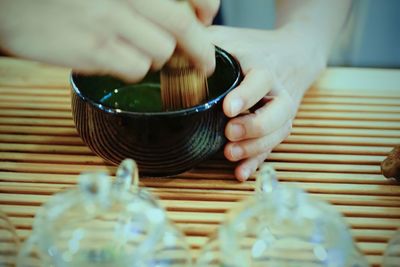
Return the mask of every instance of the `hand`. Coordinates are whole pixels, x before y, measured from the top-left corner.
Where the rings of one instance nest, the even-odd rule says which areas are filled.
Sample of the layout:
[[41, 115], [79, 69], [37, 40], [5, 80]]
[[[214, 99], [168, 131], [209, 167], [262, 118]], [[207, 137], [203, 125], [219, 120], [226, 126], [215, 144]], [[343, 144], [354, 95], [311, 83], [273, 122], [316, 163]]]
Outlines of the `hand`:
[[[112, 74], [130, 81], [140, 80], [150, 68], [159, 69], [171, 56], [177, 45], [202, 69], [208, 73], [213, 71], [215, 64], [214, 49], [206, 29], [198, 19], [187, 3], [174, 1], [159, 0], [37, 0], [0, 0], [0, 47], [8, 53], [17, 56], [72, 68], [85, 73], [103, 73]], [[206, 23], [211, 21], [219, 6], [219, 0], [209, 0], [205, 1], [191, 0], [194, 8], [200, 19]]]
[[220, 0], [189, 0], [189, 1], [194, 9], [197, 17], [204, 25], [211, 25], [212, 22], [217, 13], [218, 10], [220, 6]]
[[268, 156], [272, 149], [282, 141], [290, 134], [292, 122], [304, 93], [325, 66], [326, 59], [322, 50], [304, 37], [286, 29], [272, 31], [244, 29], [224, 27], [210, 27], [215, 44], [225, 49], [236, 57], [240, 63], [245, 77], [241, 84], [226, 96], [223, 105], [224, 113], [231, 118], [226, 127], [225, 134], [229, 141], [224, 150], [225, 157], [231, 161], [241, 161], [235, 170], [235, 175], [239, 181], [245, 181]]

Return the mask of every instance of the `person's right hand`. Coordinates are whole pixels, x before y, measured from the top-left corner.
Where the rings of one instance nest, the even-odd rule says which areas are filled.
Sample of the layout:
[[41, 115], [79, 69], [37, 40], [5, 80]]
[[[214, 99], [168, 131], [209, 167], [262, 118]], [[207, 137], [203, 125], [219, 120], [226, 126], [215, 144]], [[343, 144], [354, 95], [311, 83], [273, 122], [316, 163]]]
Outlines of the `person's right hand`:
[[138, 81], [151, 69], [160, 69], [173, 53], [177, 46], [185, 52], [197, 66], [210, 74], [215, 66], [214, 48], [202, 23], [208, 24], [219, 7], [219, 0], [210, 0], [204, 1], [194, 0], [190, 1], [199, 18], [198, 20], [187, 3], [179, 1], [157, 0], [6, 0], [0, 0], [0, 48], [9, 54], [20, 57], [73, 68], [84, 73], [91, 73], [112, 74], [130, 81]]

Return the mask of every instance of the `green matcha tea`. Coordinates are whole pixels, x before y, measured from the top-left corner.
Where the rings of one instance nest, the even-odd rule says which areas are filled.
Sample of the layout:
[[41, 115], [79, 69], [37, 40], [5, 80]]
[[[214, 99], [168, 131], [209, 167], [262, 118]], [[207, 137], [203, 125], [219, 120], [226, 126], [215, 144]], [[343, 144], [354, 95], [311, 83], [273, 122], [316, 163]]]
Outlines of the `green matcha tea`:
[[98, 101], [103, 105], [111, 108], [120, 109], [125, 111], [138, 112], [162, 112], [162, 106], [160, 92], [160, 85], [156, 83], [142, 83], [144, 84], [131, 85], [116, 89], [107, 93]]

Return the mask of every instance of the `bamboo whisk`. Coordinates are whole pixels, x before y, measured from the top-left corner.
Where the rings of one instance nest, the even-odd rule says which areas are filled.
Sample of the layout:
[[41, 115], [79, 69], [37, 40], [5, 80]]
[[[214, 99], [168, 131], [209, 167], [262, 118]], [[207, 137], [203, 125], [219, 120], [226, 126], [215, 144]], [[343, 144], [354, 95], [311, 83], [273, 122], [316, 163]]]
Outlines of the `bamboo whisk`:
[[[195, 106], [207, 99], [208, 95], [207, 75], [192, 65], [189, 59], [185, 54], [178, 50], [175, 50], [174, 54], [161, 70], [160, 80], [161, 86], [161, 98], [164, 111], [181, 109]], [[186, 6], [194, 15], [194, 11], [187, 0], [176, 0]]]
[[176, 110], [191, 107], [199, 104], [208, 98], [208, 87], [206, 74], [200, 70], [192, 66], [188, 58], [180, 52], [175, 52], [171, 58], [162, 69], [160, 78], [161, 86], [161, 97], [164, 111], [171, 110]]

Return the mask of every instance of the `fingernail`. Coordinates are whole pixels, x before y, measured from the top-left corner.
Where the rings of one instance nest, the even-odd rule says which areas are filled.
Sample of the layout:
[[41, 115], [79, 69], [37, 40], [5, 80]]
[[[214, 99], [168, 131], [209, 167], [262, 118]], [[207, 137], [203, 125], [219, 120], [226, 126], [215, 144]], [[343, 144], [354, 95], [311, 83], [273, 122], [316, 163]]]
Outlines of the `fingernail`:
[[245, 135], [245, 130], [243, 126], [243, 125], [235, 123], [229, 125], [229, 137], [234, 140], [231, 141], [235, 141], [241, 138]]
[[230, 112], [232, 116], [235, 116], [240, 113], [243, 107], [243, 100], [240, 98], [235, 98], [231, 100], [230, 107]]
[[231, 154], [234, 160], [235, 159], [240, 159], [244, 153], [243, 149], [239, 146], [237, 145], [233, 145], [235, 146], [232, 146], [231, 150]]

